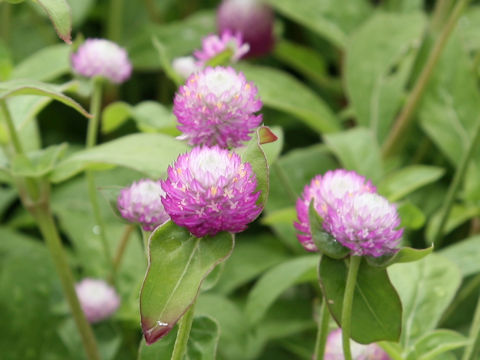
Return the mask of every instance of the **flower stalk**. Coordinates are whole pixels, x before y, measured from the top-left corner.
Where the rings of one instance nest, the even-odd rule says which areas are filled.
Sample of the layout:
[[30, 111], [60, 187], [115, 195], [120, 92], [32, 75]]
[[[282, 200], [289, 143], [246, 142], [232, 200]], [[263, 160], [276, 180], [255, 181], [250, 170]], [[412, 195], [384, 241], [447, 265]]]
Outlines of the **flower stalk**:
[[179, 324], [179, 328], [178, 330], [173, 352], [170, 360], [183, 360], [186, 352], [187, 346], [188, 341], [194, 317], [195, 303], [192, 304], [185, 314], [183, 316]]
[[326, 304], [326, 299], [324, 298], [321, 305], [317, 324], [318, 328], [315, 347], [314, 359], [319, 360], [324, 359], [325, 349], [327, 341], [327, 337], [329, 328], [329, 322], [330, 316], [328, 308]]

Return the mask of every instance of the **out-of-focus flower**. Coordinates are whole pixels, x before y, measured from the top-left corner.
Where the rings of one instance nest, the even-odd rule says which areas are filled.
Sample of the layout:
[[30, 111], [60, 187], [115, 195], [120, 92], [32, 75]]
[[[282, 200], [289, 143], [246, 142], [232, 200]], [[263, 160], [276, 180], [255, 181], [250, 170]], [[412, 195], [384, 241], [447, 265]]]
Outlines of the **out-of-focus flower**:
[[122, 48], [115, 43], [105, 39], [88, 39], [78, 48], [77, 52], [72, 54], [71, 58], [72, 66], [75, 72], [86, 77], [90, 77], [100, 76], [109, 80], [114, 83], [121, 83], [125, 81], [130, 77], [132, 70], [132, 66], [129, 60], [126, 50]]
[[198, 65], [203, 66], [206, 62], [228, 49], [232, 50], [231, 62], [236, 62], [248, 52], [250, 48], [248, 44], [243, 42], [242, 36], [240, 32], [238, 32], [234, 35], [230, 30], [226, 30], [219, 36], [215, 34], [207, 35], [202, 41], [202, 49], [194, 51], [194, 55], [198, 60]]
[[165, 194], [161, 186], [160, 181], [155, 181], [148, 179], [142, 179], [123, 189], [121, 191], [117, 201], [118, 208], [122, 216], [129, 221], [141, 224], [144, 230], [149, 231], [153, 230], [158, 226], [162, 224], [170, 218], [165, 211], [160, 198]]
[[229, 29], [233, 33], [240, 32], [243, 37], [243, 41], [250, 45], [250, 49], [246, 56], [259, 56], [269, 53], [273, 47], [275, 41], [273, 33], [274, 15], [271, 8], [257, 0], [224, 0], [218, 9], [217, 18], [218, 32], [221, 33]]
[[[391, 360], [387, 353], [380, 347], [376, 344], [362, 345], [355, 342], [351, 340], [350, 342], [352, 355], [353, 360]], [[331, 332], [328, 336], [325, 351], [324, 360], [344, 360], [341, 329], [336, 329]]]
[[166, 211], [177, 225], [185, 227], [193, 234], [198, 237], [209, 235], [214, 235], [222, 231], [237, 233], [246, 229], [247, 225], [259, 215], [262, 209], [256, 205], [260, 193], [255, 191], [257, 185], [256, 178], [249, 163], [243, 163], [239, 155], [233, 152], [216, 147], [196, 147], [188, 153], [180, 155], [172, 167], [168, 167], [168, 178], [161, 183], [166, 195], [162, 200]]
[[353, 255], [363, 256], [366, 255], [377, 257], [396, 252], [403, 229], [398, 229], [400, 222], [396, 207], [380, 195], [372, 193], [363, 193], [352, 196], [344, 196], [335, 208], [330, 208], [323, 224], [324, 229], [328, 232], [339, 242], [344, 246], [352, 250]]
[[187, 56], [183, 57], [179, 57], [174, 59], [172, 63], [172, 67], [175, 71], [177, 73], [185, 79], [187, 78], [194, 73], [201, 70], [202, 66], [198, 65], [197, 62], [194, 57], [190, 56]]
[[75, 286], [77, 295], [82, 309], [87, 319], [91, 323], [96, 323], [110, 316], [116, 311], [120, 304], [120, 299], [114, 288], [107, 284], [105, 281], [97, 279], [85, 278]]
[[208, 67], [201, 72], [191, 75], [187, 80], [185, 85], [181, 86], [175, 97], [173, 111], [180, 124], [177, 128], [184, 133], [179, 139], [185, 139], [192, 145], [205, 145], [209, 146], [218, 145], [223, 148], [240, 146], [242, 142], [250, 139], [249, 135], [262, 121], [262, 116], [254, 114], [262, 108], [262, 103], [257, 97], [257, 89], [251, 82], [247, 82], [244, 75], [231, 68], [218, 67], [212, 68]]
[[297, 201], [296, 208], [299, 221], [294, 224], [296, 228], [300, 233], [297, 236], [299, 240], [307, 251], [318, 251], [312, 239], [309, 217], [309, 206], [312, 201], [315, 209], [323, 219], [326, 217], [330, 209], [336, 209], [342, 199], [346, 196], [352, 196], [357, 193], [372, 193], [376, 192], [376, 188], [364, 177], [353, 171], [349, 171], [342, 169], [335, 170], [326, 172], [325, 175], [318, 175], [312, 179], [311, 183], [305, 186], [302, 196]]

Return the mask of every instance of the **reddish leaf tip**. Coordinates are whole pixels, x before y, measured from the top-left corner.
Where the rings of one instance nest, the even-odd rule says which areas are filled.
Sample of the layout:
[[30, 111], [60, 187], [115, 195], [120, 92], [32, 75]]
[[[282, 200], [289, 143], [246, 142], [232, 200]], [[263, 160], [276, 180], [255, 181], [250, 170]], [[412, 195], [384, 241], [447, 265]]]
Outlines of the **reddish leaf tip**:
[[258, 131], [260, 144], [265, 144], [275, 142], [278, 138], [271, 130], [271, 129], [265, 126], [261, 126]]
[[147, 345], [151, 345], [166, 335], [171, 331], [175, 324], [175, 323], [170, 324], [159, 321], [155, 321], [142, 319], [142, 329], [145, 339]]

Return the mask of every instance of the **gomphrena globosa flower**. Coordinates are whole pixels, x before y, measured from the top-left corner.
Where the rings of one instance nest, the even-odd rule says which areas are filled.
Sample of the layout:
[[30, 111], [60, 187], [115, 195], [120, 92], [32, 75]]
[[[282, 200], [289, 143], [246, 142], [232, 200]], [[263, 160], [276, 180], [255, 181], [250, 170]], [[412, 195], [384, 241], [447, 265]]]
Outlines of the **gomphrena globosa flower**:
[[323, 175], [318, 175], [312, 179], [311, 183], [305, 186], [302, 196], [297, 201], [296, 208], [299, 221], [294, 224], [296, 228], [300, 233], [296, 235], [306, 250], [311, 251], [318, 251], [312, 239], [309, 218], [309, 207], [312, 200], [315, 209], [323, 219], [329, 214], [329, 209], [336, 209], [340, 201], [346, 196], [351, 196], [357, 193], [372, 193], [376, 192], [376, 188], [364, 177], [353, 171], [349, 171], [342, 169], [329, 171]]
[[129, 221], [141, 224], [142, 228], [146, 231], [151, 231], [169, 219], [169, 217], [164, 208], [161, 199], [165, 194], [161, 186], [160, 181], [155, 181], [148, 179], [142, 179], [137, 182], [133, 182], [131, 186], [122, 189], [118, 198], [117, 203], [118, 209], [123, 217]]
[[226, 30], [221, 35], [211, 34], [202, 39], [202, 49], [194, 51], [194, 55], [198, 61], [198, 65], [203, 66], [209, 60], [228, 49], [232, 51], [230, 62], [236, 62], [248, 52], [250, 48], [248, 44], [243, 42], [243, 38], [240, 32], [233, 34], [230, 30]]
[[[365, 345], [359, 344], [351, 340], [350, 343], [353, 360], [391, 360], [387, 353], [379, 346], [373, 343], [374, 344]], [[324, 360], [344, 360], [343, 348], [342, 347], [342, 336], [341, 329], [335, 329], [328, 336], [324, 356]]]
[[121, 83], [125, 81], [130, 77], [132, 70], [132, 66], [129, 60], [126, 50], [122, 48], [115, 43], [105, 39], [88, 39], [78, 48], [77, 52], [72, 54], [71, 58], [72, 66], [75, 72], [89, 78], [97, 76], [103, 77], [114, 83]]
[[400, 223], [400, 219], [396, 207], [386, 199], [379, 195], [374, 193], [364, 193], [344, 197], [335, 208], [330, 208], [328, 214], [325, 218], [323, 225], [324, 229], [328, 232], [339, 242], [344, 246], [352, 250], [353, 255], [363, 256], [366, 255], [376, 257], [396, 252], [400, 237], [401, 237], [404, 229], [398, 229]]
[[267, 5], [258, 0], [224, 0], [218, 9], [217, 16], [217, 25], [219, 34], [229, 29], [233, 33], [241, 33], [243, 37], [243, 41], [250, 45], [250, 49], [246, 56], [259, 56], [269, 53], [273, 47], [275, 41], [273, 32], [274, 16], [272, 9]]
[[262, 103], [257, 97], [257, 89], [251, 82], [247, 82], [244, 75], [229, 67], [208, 67], [201, 72], [191, 75], [175, 96], [173, 111], [180, 124], [177, 128], [184, 133], [180, 138], [185, 139], [192, 145], [205, 145], [209, 146], [218, 145], [223, 148], [236, 147], [240, 146], [242, 142], [250, 139], [249, 135], [262, 121], [262, 116], [254, 114], [262, 108]]
[[120, 304], [120, 299], [114, 288], [107, 284], [105, 281], [97, 279], [85, 278], [75, 286], [77, 295], [82, 309], [87, 319], [91, 323], [96, 323], [110, 316], [116, 311]]
[[248, 223], [252, 222], [261, 213], [261, 208], [256, 205], [260, 193], [255, 191], [257, 184], [256, 177], [249, 163], [243, 163], [239, 155], [233, 152], [216, 147], [196, 147], [188, 153], [180, 155], [174, 164], [168, 168], [168, 178], [161, 183], [166, 195], [162, 200], [166, 211], [177, 225], [185, 227], [193, 234], [198, 237], [209, 235], [214, 235], [222, 231], [237, 233], [246, 229]]

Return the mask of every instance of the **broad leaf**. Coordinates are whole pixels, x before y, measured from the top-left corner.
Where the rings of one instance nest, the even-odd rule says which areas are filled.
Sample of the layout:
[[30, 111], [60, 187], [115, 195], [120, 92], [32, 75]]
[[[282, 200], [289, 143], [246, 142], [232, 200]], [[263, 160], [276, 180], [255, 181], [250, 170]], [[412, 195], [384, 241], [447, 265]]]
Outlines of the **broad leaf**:
[[388, 268], [389, 275], [402, 300], [403, 308], [403, 322], [404, 326], [402, 332], [401, 343], [404, 348], [408, 348], [422, 336], [436, 327], [444, 311], [455, 295], [461, 281], [461, 275], [459, 270], [452, 262], [441, 256], [433, 254], [419, 261], [406, 264], [396, 264]]
[[97, 146], [90, 149], [77, 152], [60, 162], [52, 173], [50, 178], [54, 182], [61, 182], [79, 173], [88, 168], [97, 167], [107, 165], [115, 165], [122, 166], [133, 169], [146, 174], [153, 178], [158, 178], [165, 175], [168, 166], [182, 153], [187, 151], [188, 147], [183, 143], [165, 135], [159, 134], [132, 134]]
[[270, 67], [258, 66], [243, 64], [239, 64], [235, 67], [244, 73], [248, 81], [253, 81], [258, 88], [260, 98], [265, 106], [289, 113], [301, 120], [308, 126], [320, 133], [333, 132], [339, 130], [339, 123], [332, 111], [324, 101], [314, 92], [292, 76], [285, 72]]
[[425, 214], [419, 208], [409, 201], [405, 201], [397, 205], [397, 210], [401, 220], [399, 228], [403, 228], [416, 230], [421, 228], [425, 224], [426, 218]]
[[[395, 289], [392, 285], [385, 269], [369, 266], [367, 262], [362, 260], [359, 270], [353, 300], [351, 326], [351, 338], [359, 343], [366, 344], [382, 340], [393, 341], [399, 341], [402, 323], [402, 305]], [[319, 268], [319, 277], [321, 287], [331, 313], [338, 324], [341, 326], [341, 316], [348, 269], [345, 260], [335, 260], [322, 255]]]
[[368, 263], [373, 266], [386, 267], [392, 265], [396, 263], [405, 263], [410, 262], [417, 261], [432, 253], [433, 249], [433, 244], [431, 247], [424, 249], [415, 249], [407, 247], [404, 247], [394, 254], [390, 255], [386, 255], [379, 257], [365, 257]]
[[65, 142], [64, 144], [52, 146], [26, 155], [17, 155], [13, 158], [11, 166], [11, 171], [14, 176], [23, 177], [43, 177], [52, 171], [55, 165], [66, 150], [67, 145]]
[[140, 304], [143, 332], [147, 343], [151, 344], [168, 333], [174, 326], [181, 316], [185, 313], [195, 300], [201, 285], [206, 276], [212, 271], [214, 267], [228, 258], [233, 250], [234, 243], [233, 236], [227, 233], [222, 233], [213, 237], [196, 238], [185, 229], [180, 227], [169, 221], [155, 230], [149, 238], [149, 265], [140, 296]]
[[402, 102], [405, 88], [413, 63], [418, 45], [421, 39], [425, 24], [425, 18], [421, 13], [409, 14], [389, 14], [379, 12], [368, 20], [349, 40], [347, 48], [345, 71], [345, 79], [348, 93], [358, 122], [361, 126], [370, 127], [374, 138], [381, 142], [388, 133], [392, 122]]
[[480, 272], [480, 262], [478, 258], [478, 254], [480, 253], [480, 236], [473, 236], [458, 242], [440, 251], [440, 254], [444, 256], [457, 265], [461, 272], [463, 277], [466, 277]]
[[469, 339], [457, 332], [450, 330], [439, 329], [425, 335], [420, 338], [416, 343], [413, 350], [407, 356], [406, 360], [436, 360], [440, 354], [468, 345]]
[[68, 44], [72, 43], [71, 42], [71, 37], [72, 19], [70, 6], [66, 0], [35, 0], [44, 10], [47, 14], [54, 26], [58, 36]]

